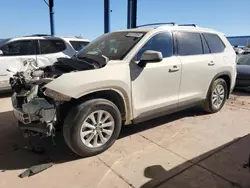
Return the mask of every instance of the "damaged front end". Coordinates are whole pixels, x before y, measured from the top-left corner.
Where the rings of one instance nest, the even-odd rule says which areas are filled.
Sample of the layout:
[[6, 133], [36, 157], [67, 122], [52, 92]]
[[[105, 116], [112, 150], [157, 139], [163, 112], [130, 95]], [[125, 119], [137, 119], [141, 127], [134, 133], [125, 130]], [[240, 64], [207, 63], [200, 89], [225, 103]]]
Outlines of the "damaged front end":
[[67, 96], [58, 93], [44, 87], [48, 83], [57, 77], [50, 78], [46, 77], [47, 72], [43, 69], [36, 69], [33, 67], [28, 67], [25, 71], [19, 72], [13, 75], [10, 79], [10, 83], [14, 92], [13, 96], [11, 97], [12, 101], [13, 108], [14, 114], [17, 120], [18, 120], [19, 128], [24, 131], [25, 135], [35, 135], [39, 134], [47, 136], [55, 136], [55, 127], [58, 121], [57, 120], [58, 117], [57, 112], [58, 107], [65, 101], [69, 101], [71, 98]]
[[63, 104], [64, 104], [71, 100], [71, 97], [57, 92], [53, 90], [46, 88], [46, 84], [52, 81], [60, 76], [65, 73], [76, 71], [86, 70], [98, 68], [96, 66], [89, 64], [83, 63], [82, 61], [74, 59], [60, 59], [60, 62], [58, 62], [53, 65], [41, 68], [35, 67], [32, 64], [32, 62], [27, 62], [22, 70], [18, 72], [11, 76], [10, 81], [11, 86], [14, 93], [12, 97], [12, 101], [14, 114], [18, 122], [20, 129], [25, 133], [25, 137], [37, 135], [46, 136], [55, 136], [55, 130], [58, 125], [63, 119], [61, 114], [59, 113]]

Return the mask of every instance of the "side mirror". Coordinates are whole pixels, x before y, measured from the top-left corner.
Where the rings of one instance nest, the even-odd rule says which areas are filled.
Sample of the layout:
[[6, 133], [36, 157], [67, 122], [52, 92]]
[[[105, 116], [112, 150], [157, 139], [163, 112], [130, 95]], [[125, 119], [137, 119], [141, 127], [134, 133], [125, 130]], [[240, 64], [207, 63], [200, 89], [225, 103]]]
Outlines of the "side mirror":
[[163, 58], [162, 53], [158, 51], [150, 50], [146, 50], [148, 51], [145, 51], [142, 55], [139, 63], [137, 64], [141, 67], [145, 67], [147, 63], [153, 63], [160, 62]]
[[4, 55], [3, 54], [3, 51], [1, 49], [0, 51], [0, 56]]

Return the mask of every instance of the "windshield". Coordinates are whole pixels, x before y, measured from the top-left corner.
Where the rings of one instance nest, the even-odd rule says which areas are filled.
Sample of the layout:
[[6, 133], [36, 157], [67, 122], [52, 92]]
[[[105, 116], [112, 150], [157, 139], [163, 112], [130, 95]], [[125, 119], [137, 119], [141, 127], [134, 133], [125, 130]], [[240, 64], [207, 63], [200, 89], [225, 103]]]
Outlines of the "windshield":
[[239, 61], [238, 59], [237, 64], [244, 65], [250, 65], [250, 54], [246, 54], [248, 55], [241, 55], [243, 56], [239, 57]]
[[109, 58], [109, 60], [122, 60], [125, 56], [144, 35], [146, 33], [140, 32], [113, 32], [115, 33], [110, 33], [103, 35], [95, 40], [95, 41], [91, 42], [88, 46], [77, 53], [77, 58], [83, 58], [90, 55], [105, 56]]

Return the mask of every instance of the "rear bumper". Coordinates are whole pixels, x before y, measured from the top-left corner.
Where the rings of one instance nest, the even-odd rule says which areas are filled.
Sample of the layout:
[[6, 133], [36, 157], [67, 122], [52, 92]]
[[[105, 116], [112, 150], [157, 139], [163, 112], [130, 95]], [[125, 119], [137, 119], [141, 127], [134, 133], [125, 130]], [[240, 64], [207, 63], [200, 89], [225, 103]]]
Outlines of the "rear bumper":
[[3, 93], [1, 92], [6, 92], [11, 91], [11, 87], [9, 83], [4, 82], [0, 82], [0, 92]]

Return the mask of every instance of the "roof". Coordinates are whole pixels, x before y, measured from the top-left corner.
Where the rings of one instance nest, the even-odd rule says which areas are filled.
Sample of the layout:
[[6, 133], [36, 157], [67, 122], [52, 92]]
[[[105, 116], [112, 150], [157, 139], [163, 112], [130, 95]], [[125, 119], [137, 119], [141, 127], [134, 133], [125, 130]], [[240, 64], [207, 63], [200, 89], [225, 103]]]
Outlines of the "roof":
[[12, 41], [19, 40], [36, 39], [63, 39], [67, 41], [71, 40], [78, 41], [84, 41], [88, 42], [91, 40], [81, 38], [73, 37], [62, 37], [58, 36], [42, 35], [32, 35], [30, 36], [16, 37], [9, 39]]
[[211, 29], [205, 28], [194, 26], [186, 26], [172, 25], [174, 26], [166, 25], [161, 25], [163, 26], [155, 27], [142, 27], [130, 29], [117, 31], [118, 32], [143, 32], [156, 31], [167, 30], [171, 31], [178, 30], [192, 31], [215, 33], [220, 33], [216, 31]]

